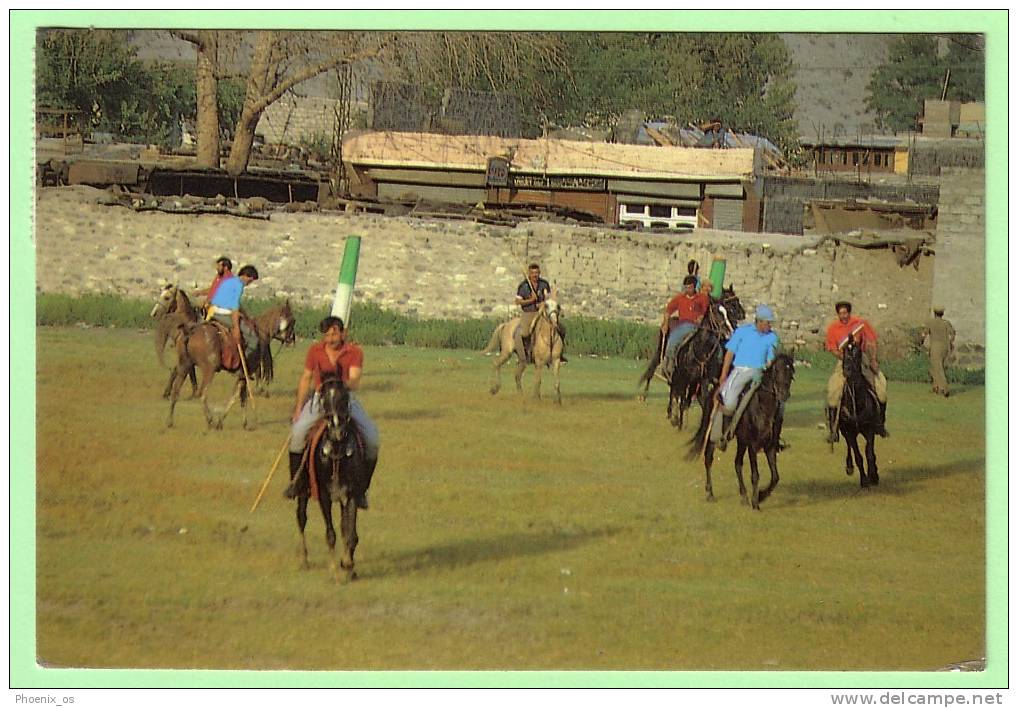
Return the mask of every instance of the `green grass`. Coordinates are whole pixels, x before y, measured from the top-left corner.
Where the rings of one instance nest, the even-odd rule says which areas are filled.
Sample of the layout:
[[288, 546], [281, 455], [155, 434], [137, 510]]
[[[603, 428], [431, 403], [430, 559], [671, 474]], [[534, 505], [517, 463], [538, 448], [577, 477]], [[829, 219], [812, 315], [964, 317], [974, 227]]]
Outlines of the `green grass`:
[[[985, 654], [984, 395], [979, 386], [960, 386], [949, 401], [929, 395], [924, 384], [891, 383], [888, 427], [893, 437], [878, 441], [882, 485], [864, 492], [843, 470], [843, 446], [830, 453], [819, 429], [827, 369], [800, 367], [788, 407], [780, 485], [758, 514], [739, 503], [729, 451], [715, 464], [715, 504], [703, 501], [703, 465], [682, 460], [689, 431], [677, 433], [666, 423], [663, 386], [656, 384], [646, 405], [634, 401], [640, 361], [576, 356], [563, 370], [563, 405], [517, 397], [507, 370], [498, 396], [487, 394], [491, 360], [467, 350], [367, 346], [362, 399], [382, 431], [382, 457], [371, 493], [372, 509], [359, 517], [358, 582], [337, 587], [328, 575], [321, 514], [312, 507], [307, 532], [313, 568], [299, 571], [293, 504], [282, 499], [286, 470], [279, 470], [257, 512], [248, 511], [288, 431], [287, 422], [307, 340], [280, 354], [270, 398], [258, 398], [254, 431], [244, 431], [232, 413], [223, 431], [207, 432], [197, 402], [181, 402], [174, 430], [164, 428], [168, 404], [158, 397], [166, 380], [152, 353], [151, 331], [40, 327], [38, 331], [37, 642], [39, 661], [48, 666], [247, 669], [474, 669], [871, 670], [930, 669]], [[225, 402], [230, 383], [220, 375], [210, 396], [216, 406]]]
[[[357, 340], [366, 345], [406, 345], [410, 347], [479, 350], [484, 348], [499, 320], [489, 318], [457, 320], [445, 319], [418, 319], [390, 311], [370, 303], [358, 303], [353, 306], [351, 317]], [[131, 328], [152, 328], [155, 322], [148, 315], [154, 303], [111, 295], [90, 295], [72, 296], [43, 293], [37, 297], [36, 325], [45, 326], [86, 325], [96, 327]], [[657, 329], [652, 326], [621, 320], [603, 320], [586, 317], [565, 318], [569, 353], [648, 360], [657, 343]], [[881, 362], [887, 380], [909, 382], [928, 382], [929, 359], [924, 353], [915, 353], [905, 359]], [[300, 337], [317, 338], [319, 322], [330, 313], [327, 307], [297, 308], [295, 330]], [[947, 378], [952, 384], [983, 385], [985, 377], [985, 369], [947, 368]], [[828, 352], [796, 351], [797, 358], [828, 369], [833, 366], [834, 358]], [[277, 303], [271, 300], [252, 299], [244, 304], [252, 315], [256, 316]]]

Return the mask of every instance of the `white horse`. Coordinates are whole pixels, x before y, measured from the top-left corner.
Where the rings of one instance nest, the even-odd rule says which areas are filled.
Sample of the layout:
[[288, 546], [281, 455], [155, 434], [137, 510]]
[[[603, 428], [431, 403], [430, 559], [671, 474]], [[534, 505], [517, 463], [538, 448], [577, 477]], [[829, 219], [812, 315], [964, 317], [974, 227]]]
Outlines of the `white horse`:
[[[556, 403], [561, 404], [559, 370], [561, 365], [564, 342], [559, 321], [561, 313], [558, 303], [553, 299], [548, 299], [542, 303], [534, 325], [531, 340], [532, 362], [535, 366], [535, 383], [533, 393], [534, 398], [540, 398], [540, 390], [543, 370], [548, 367], [552, 368], [555, 378]], [[487, 354], [498, 351], [498, 355], [493, 364], [493, 383], [490, 390], [491, 394], [496, 394], [500, 389], [500, 369], [515, 352], [517, 359], [517, 368], [515, 374], [516, 389], [522, 394], [522, 377], [528, 363], [522, 347], [522, 340], [517, 336], [521, 318], [517, 317], [498, 325], [494, 331], [488, 344], [482, 353]]]

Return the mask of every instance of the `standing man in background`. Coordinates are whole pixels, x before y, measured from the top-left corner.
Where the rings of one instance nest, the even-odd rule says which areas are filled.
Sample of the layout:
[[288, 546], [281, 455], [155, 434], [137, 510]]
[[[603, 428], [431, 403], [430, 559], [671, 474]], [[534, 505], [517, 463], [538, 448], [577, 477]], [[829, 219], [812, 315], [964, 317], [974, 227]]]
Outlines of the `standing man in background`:
[[951, 323], [944, 318], [944, 309], [941, 305], [933, 308], [934, 317], [926, 324], [929, 338], [929, 371], [932, 382], [932, 392], [948, 398], [949, 394], [949, 386], [946, 375], [946, 362], [953, 351], [956, 333]]

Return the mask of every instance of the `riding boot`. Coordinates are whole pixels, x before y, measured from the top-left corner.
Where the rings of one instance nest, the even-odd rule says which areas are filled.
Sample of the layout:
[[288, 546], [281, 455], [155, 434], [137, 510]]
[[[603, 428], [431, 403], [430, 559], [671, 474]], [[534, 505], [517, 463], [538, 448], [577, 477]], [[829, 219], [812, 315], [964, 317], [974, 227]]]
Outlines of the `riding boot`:
[[522, 335], [522, 339], [524, 354], [525, 359], [527, 363], [532, 363], [531, 340], [531, 336], [527, 335]]
[[296, 498], [302, 490], [305, 490], [307, 482], [305, 472], [306, 466], [302, 464], [303, 460], [303, 453], [296, 453], [291, 451], [289, 454], [290, 476], [291, 480], [284, 493], [284, 498]]
[[836, 423], [838, 409], [834, 407], [827, 407], [826, 411], [828, 434], [826, 440], [828, 443], [833, 444], [837, 442], [840, 438]]
[[355, 504], [358, 509], [367, 510], [369, 507], [367, 496], [367, 491], [370, 486], [371, 479], [377, 465], [377, 458], [365, 460], [366, 470], [366, 481], [363, 493], [358, 496], [354, 499]]
[[877, 430], [877, 434], [884, 438], [889, 437], [889, 434], [885, 427], [887, 402], [879, 403], [880, 414], [879, 425]]

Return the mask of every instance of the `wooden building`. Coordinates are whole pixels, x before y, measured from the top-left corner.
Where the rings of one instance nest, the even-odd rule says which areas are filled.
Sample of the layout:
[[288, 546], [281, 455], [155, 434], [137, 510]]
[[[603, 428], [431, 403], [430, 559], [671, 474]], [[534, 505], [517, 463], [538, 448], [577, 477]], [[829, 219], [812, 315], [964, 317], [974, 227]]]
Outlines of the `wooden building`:
[[346, 138], [342, 151], [352, 196], [385, 199], [418, 199], [475, 204], [480, 202], [507, 205], [540, 204], [587, 212], [607, 224], [631, 223], [648, 228], [687, 229], [695, 226], [759, 232], [762, 224], [758, 150], [750, 149], [721, 150], [612, 144], [548, 139], [529, 140], [486, 136], [454, 136], [428, 133], [369, 132]]
[[800, 144], [812, 154], [812, 166], [815, 171], [878, 173], [889, 173], [906, 174], [908, 169], [908, 145], [904, 139], [894, 136], [844, 137], [818, 139], [805, 137], [800, 139]]

